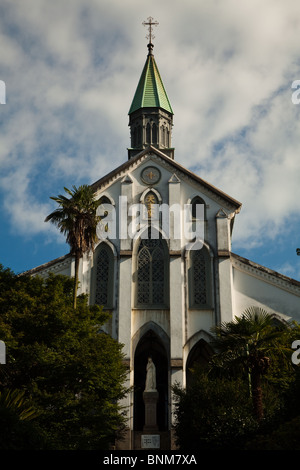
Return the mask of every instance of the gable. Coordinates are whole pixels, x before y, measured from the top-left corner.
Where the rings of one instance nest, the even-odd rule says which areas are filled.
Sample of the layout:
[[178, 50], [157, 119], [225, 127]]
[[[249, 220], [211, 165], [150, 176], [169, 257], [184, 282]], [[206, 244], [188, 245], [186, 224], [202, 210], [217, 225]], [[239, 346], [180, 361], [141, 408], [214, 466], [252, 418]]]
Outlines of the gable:
[[97, 194], [103, 191], [113, 183], [123, 178], [129, 173], [134, 174], [136, 169], [140, 167], [146, 163], [150, 164], [150, 162], [154, 163], [160, 167], [167, 170], [170, 174], [170, 178], [173, 178], [174, 182], [177, 179], [184, 182], [188, 185], [191, 185], [198, 191], [216, 202], [220, 206], [224, 206], [228, 211], [237, 213], [240, 211], [242, 204], [222, 191], [201, 178], [197, 175], [167, 156], [162, 152], [151, 146], [149, 147], [127, 161], [91, 185], [91, 186]]

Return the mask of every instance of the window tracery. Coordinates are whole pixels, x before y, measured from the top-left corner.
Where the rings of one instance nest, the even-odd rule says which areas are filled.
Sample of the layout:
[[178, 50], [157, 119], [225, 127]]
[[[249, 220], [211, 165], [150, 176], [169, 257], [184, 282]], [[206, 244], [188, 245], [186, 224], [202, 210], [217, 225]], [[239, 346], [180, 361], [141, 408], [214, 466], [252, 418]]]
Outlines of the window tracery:
[[211, 308], [211, 276], [210, 257], [205, 246], [200, 249], [196, 250], [191, 250], [190, 255], [189, 282], [189, 288], [190, 308]]
[[165, 305], [165, 299], [167, 272], [167, 261], [162, 239], [142, 239], [139, 247], [137, 259], [137, 305]]
[[108, 308], [112, 307], [113, 301], [112, 296], [113, 274], [113, 255], [111, 249], [105, 244], [99, 248], [97, 255], [96, 262], [96, 282], [95, 303], [99, 305], [104, 306]]

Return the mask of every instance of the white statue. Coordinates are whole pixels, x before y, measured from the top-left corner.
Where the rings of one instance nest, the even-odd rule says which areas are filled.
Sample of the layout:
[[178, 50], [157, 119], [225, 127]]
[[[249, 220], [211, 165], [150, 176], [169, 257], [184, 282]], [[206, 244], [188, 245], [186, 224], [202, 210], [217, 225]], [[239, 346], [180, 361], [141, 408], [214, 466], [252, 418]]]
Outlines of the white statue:
[[147, 365], [146, 370], [147, 371], [146, 376], [145, 391], [156, 391], [156, 368], [152, 360], [149, 356]]

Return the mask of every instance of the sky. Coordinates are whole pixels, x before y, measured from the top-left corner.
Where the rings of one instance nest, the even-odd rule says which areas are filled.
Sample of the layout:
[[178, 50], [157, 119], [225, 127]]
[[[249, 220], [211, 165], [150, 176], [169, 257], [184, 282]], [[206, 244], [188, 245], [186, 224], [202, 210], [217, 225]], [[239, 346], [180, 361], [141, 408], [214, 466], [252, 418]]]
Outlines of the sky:
[[128, 113], [147, 55], [147, 29], [142, 23], [150, 16], [160, 24], [154, 28], [154, 55], [174, 112], [172, 144], [175, 148], [175, 160], [243, 204], [242, 211], [236, 216], [232, 241], [232, 252], [300, 281], [300, 257], [295, 254], [300, 245], [300, 108], [295, 81], [300, 80], [300, 9], [298, 0], [163, 0], [72, 0], [0, 0], [0, 84], [5, 83], [5, 102], [0, 88], [0, 263], [18, 273], [25, 271], [68, 253], [69, 249], [64, 238], [52, 224], [43, 222], [56, 205], [49, 197], [64, 193], [63, 188], [93, 183], [127, 160], [127, 149], [130, 145]]

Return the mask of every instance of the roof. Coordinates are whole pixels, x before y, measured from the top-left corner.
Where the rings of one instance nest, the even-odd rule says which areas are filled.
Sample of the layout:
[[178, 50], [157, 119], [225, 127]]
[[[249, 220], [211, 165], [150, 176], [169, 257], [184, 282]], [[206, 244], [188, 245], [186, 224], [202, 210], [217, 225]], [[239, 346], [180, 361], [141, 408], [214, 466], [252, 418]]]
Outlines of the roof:
[[50, 262], [43, 263], [43, 264], [23, 272], [19, 274], [19, 276], [28, 275], [33, 276], [31, 275], [37, 274], [41, 271], [45, 270], [54, 266], [55, 265], [60, 264], [64, 262], [70, 258], [71, 261], [72, 257], [72, 254], [68, 253], [64, 255], [49, 261]]
[[257, 263], [241, 256], [231, 252], [231, 257], [236, 260], [243, 264], [243, 265], [247, 267], [252, 268], [257, 271], [270, 276], [276, 278], [289, 284], [289, 285], [297, 287], [299, 290], [300, 286], [300, 281], [296, 280], [278, 272]]
[[154, 57], [150, 51], [148, 55], [135, 93], [129, 112], [130, 114], [141, 108], [161, 108], [173, 114], [172, 108], [166, 92], [157, 66]]

